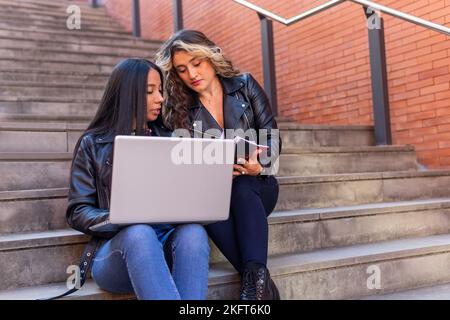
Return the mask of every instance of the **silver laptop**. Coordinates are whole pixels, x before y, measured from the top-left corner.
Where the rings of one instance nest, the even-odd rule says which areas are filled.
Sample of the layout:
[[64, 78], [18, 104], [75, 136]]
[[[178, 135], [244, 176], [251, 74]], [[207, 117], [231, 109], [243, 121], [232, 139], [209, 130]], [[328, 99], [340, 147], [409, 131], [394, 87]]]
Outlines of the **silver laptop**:
[[229, 215], [235, 145], [233, 140], [221, 139], [214, 139], [163, 137], [117, 136], [115, 140], [113, 160], [112, 181], [109, 219], [90, 228], [94, 231], [104, 231], [115, 230], [119, 226], [141, 223], [150, 224], [168, 223], [172, 224], [183, 223], [200, 223], [205, 224], [213, 222], [227, 220]]

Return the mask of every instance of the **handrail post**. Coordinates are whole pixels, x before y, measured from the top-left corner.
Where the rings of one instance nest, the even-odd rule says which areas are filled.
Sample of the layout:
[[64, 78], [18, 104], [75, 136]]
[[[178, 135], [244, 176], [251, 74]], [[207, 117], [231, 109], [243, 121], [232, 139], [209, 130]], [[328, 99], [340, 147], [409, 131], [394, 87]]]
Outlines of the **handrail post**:
[[260, 20], [261, 26], [261, 37], [262, 45], [263, 65], [264, 88], [267, 95], [272, 108], [272, 112], [276, 117], [278, 114], [277, 94], [276, 81], [275, 56], [274, 52], [273, 25], [272, 21], [268, 19], [264, 15], [258, 14]]
[[90, 0], [91, 7], [94, 8], [98, 8], [98, 0]]
[[[364, 7], [365, 12], [368, 19], [369, 47], [370, 53], [371, 75], [372, 88], [373, 106], [374, 119], [375, 139], [376, 145], [391, 145], [392, 141], [390, 117], [390, 112], [388, 86], [387, 73], [387, 68], [384, 31], [384, 22], [382, 17], [376, 12], [368, 13], [368, 8]], [[377, 23], [371, 24], [371, 21]]]
[[140, 11], [139, 0], [132, 0], [132, 33], [134, 37], [140, 37], [141, 35], [140, 13]]
[[183, 15], [182, 4], [182, 0], [173, 0], [173, 7], [174, 27], [174, 32], [176, 32], [182, 30], [184, 26], [183, 25]]

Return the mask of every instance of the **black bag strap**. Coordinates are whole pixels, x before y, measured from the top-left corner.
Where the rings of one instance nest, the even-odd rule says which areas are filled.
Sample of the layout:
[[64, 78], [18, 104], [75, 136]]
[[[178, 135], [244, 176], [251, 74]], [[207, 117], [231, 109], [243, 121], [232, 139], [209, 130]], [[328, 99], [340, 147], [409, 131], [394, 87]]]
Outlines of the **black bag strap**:
[[60, 295], [48, 298], [42, 299], [37, 300], [53, 300], [61, 298], [71, 294], [79, 290], [85, 283], [92, 265], [95, 255], [99, 248], [101, 243], [101, 239], [97, 237], [92, 237], [85, 247], [83, 253], [81, 257], [79, 266], [80, 272], [80, 285], [73, 288]]

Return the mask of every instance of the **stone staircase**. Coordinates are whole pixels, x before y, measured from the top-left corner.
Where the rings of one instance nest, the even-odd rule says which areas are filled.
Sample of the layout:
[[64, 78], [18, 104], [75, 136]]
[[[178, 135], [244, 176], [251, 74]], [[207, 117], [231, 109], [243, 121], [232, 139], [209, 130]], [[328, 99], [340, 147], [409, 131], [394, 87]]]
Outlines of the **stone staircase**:
[[[450, 281], [450, 171], [418, 170], [414, 148], [410, 146], [374, 146], [373, 128], [369, 126], [330, 126], [302, 125], [284, 118], [278, 118], [284, 145], [279, 174], [280, 194], [276, 209], [269, 219], [269, 267], [283, 299], [337, 299], [384, 298], [417, 297], [422, 292], [429, 295], [433, 288], [400, 293], [407, 290], [436, 285], [440, 293], [450, 290], [446, 284]], [[92, 9], [81, 3], [82, 13], [82, 30], [65, 30], [66, 6], [76, 1], [24, 0], [0, 1], [0, 177], [0, 295], [0, 299], [31, 299], [52, 296], [65, 291], [66, 268], [77, 263], [88, 237], [67, 227], [65, 217], [70, 163], [75, 143], [95, 111], [109, 72], [120, 59], [131, 56], [152, 57], [160, 43], [134, 39], [109, 18], [103, 9]], [[234, 299], [238, 298], [240, 278], [213, 245], [210, 262], [209, 299]], [[100, 290], [91, 280], [84, 288], [67, 299], [131, 299], [132, 295], [115, 295]], [[373, 268], [379, 271], [381, 285], [378, 289], [367, 285]]]

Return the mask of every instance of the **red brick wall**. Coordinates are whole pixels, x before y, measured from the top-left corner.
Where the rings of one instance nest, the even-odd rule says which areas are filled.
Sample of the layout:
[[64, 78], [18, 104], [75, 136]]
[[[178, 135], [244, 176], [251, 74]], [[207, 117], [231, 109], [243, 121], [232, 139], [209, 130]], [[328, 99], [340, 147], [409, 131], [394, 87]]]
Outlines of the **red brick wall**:
[[[274, 23], [279, 114], [292, 117], [303, 123], [330, 124], [373, 124], [369, 58], [366, 20], [361, 7], [351, 3], [344, 3], [328, 11], [289, 27]], [[390, 104], [394, 144], [412, 144], [417, 148], [419, 161], [430, 167], [450, 167], [450, 37], [383, 15], [385, 20]], [[229, 0], [183, 0], [185, 27], [201, 30], [222, 47], [224, 51], [242, 71], [252, 72], [258, 80], [262, 82], [262, 66], [259, 21], [256, 14]], [[143, 33], [146, 38], [165, 40], [172, 31], [172, 0], [141, 0]], [[450, 27], [450, 0], [379, 0], [377, 2]], [[285, 17], [291, 17], [326, 1], [254, 0], [252, 1]], [[107, 7], [110, 13], [125, 25], [130, 26], [130, 0], [107, 0]]]
[[[140, 0], [141, 20], [141, 32], [143, 37], [146, 38], [156, 40], [165, 40], [171, 33], [173, 28], [172, 9], [172, 5], [170, 0]], [[131, 7], [132, 0], [104, 0], [108, 14], [109, 14], [122, 24], [130, 33], [132, 29], [131, 14], [132, 16]]]

